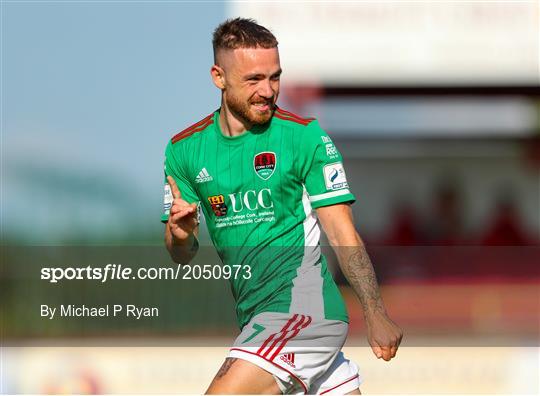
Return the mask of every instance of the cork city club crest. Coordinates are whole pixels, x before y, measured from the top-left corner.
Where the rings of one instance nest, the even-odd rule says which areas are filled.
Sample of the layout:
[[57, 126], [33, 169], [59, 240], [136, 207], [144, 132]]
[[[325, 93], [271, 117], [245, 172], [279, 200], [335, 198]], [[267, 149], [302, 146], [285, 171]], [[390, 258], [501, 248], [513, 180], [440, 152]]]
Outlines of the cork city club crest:
[[276, 156], [274, 152], [262, 152], [255, 155], [254, 160], [254, 169], [258, 176], [264, 180], [269, 179], [273, 174], [275, 170], [276, 166]]

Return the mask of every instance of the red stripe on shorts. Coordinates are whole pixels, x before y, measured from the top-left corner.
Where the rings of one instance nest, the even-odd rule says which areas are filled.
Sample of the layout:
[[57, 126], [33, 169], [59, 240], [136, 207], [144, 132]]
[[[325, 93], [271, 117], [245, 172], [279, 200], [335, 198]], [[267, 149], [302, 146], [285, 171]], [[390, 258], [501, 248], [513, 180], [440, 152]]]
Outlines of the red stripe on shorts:
[[296, 313], [292, 318], [289, 319], [289, 320], [280, 331], [281, 332], [271, 334], [264, 342], [257, 352], [257, 354], [261, 354], [264, 349], [267, 345], [274, 337], [282, 332], [286, 331], [290, 324], [294, 321], [295, 321], [298, 316]]
[[304, 322], [304, 316], [302, 314], [303, 318], [302, 321], [297, 324], [292, 330], [292, 332], [290, 336], [284, 339], [278, 348], [277, 348], [269, 359], [272, 360], [276, 357], [288, 341], [295, 337], [300, 331], [301, 330], [307, 327], [311, 323], [312, 319], [310, 316], [305, 317], [308, 320]]
[[[291, 319], [284, 328], [278, 338], [276, 338], [267, 350], [267, 351], [262, 354], [261, 355], [261, 356], [266, 358], [269, 354], [276, 346], [277, 344], [283, 340], [286, 336], [289, 330], [288, 329], [290, 326], [294, 321]], [[304, 315], [301, 315], [300, 320], [300, 321], [294, 324], [293, 329], [300, 323], [304, 320]], [[298, 318], [298, 314], [296, 314], [292, 317], [296, 319]]]
[[304, 392], [306, 395], [308, 391], [307, 387], [302, 380], [289, 370], [286, 368], [279, 365], [274, 362], [264, 358], [257, 354], [253, 352], [245, 350], [238, 348], [233, 348], [229, 349], [232, 351], [234, 350], [242, 352], [249, 354], [254, 355], [281, 369], [288, 373], [291, 377], [295, 379], [303, 388]]

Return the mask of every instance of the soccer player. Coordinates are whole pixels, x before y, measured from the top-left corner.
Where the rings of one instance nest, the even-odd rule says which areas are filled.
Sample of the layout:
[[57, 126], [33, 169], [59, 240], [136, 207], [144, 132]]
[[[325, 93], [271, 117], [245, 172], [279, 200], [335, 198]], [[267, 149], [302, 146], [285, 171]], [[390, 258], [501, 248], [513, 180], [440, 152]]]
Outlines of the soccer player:
[[188, 263], [198, 251], [198, 211], [203, 210], [211, 238], [225, 266], [237, 268], [229, 272], [241, 332], [208, 389], [206, 394], [360, 394], [358, 366], [346, 359], [341, 351], [348, 331], [348, 318], [344, 302], [329, 272], [319, 244], [320, 223], [337, 255], [340, 267], [360, 300], [368, 330], [368, 340], [375, 355], [387, 361], [394, 357], [402, 337], [401, 329], [389, 319], [381, 298], [373, 268], [360, 237], [355, 230], [350, 205], [355, 199], [348, 186], [341, 156], [329, 137], [314, 118], [304, 118], [277, 107], [281, 71], [277, 40], [272, 33], [252, 20], [239, 18], [223, 22], [213, 34], [214, 64], [211, 68], [211, 78], [221, 92], [221, 108], [174, 136], [167, 145], [165, 165], [165, 244], [172, 258], [177, 263]]

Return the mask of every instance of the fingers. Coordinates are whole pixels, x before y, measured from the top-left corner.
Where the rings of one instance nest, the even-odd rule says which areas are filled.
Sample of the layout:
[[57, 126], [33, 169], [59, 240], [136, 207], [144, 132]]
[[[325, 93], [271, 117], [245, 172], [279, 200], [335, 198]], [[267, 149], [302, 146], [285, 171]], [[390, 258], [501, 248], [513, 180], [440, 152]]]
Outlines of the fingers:
[[380, 359], [382, 358], [383, 360], [388, 361], [395, 357], [397, 351], [397, 347], [391, 347], [383, 346], [383, 347], [376, 345], [377, 346], [372, 346], [372, 350], [379, 360]]
[[169, 176], [167, 176], [167, 180], [169, 185], [170, 185], [174, 200], [175, 199], [177, 199], [181, 198], [181, 193], [173, 177]]
[[186, 217], [191, 215], [195, 220], [197, 209], [197, 204], [195, 203], [189, 204], [185, 201], [181, 199], [175, 199], [172, 206], [170, 210], [170, 215], [169, 219], [171, 223], [175, 224], [179, 222]]
[[388, 361], [395, 357], [401, 341], [401, 336], [392, 341], [384, 342], [379, 342], [374, 340], [370, 343], [374, 354], [376, 355], [378, 359], [382, 359]]
[[192, 207], [193, 206], [187, 203], [187, 202], [180, 198], [178, 198], [173, 200], [172, 205], [170, 211], [170, 213], [174, 214], [181, 210], [182, 210], [188, 207]]
[[378, 359], [380, 359], [383, 355], [382, 348], [380, 346], [376, 345], [374, 346], [372, 346], [373, 353], [375, 354]]
[[373, 345], [375, 346], [372, 346], [373, 353], [377, 356], [378, 359], [382, 359], [386, 361], [388, 361], [393, 357], [395, 356], [395, 351], [393, 355], [390, 347], [381, 346], [377, 345]]
[[403, 337], [403, 333], [401, 329], [398, 329], [397, 337], [390, 347], [390, 356], [391, 358], [395, 357], [398, 349], [401, 343]]
[[382, 359], [386, 361], [388, 361], [392, 359], [395, 355], [395, 352], [393, 356], [391, 351], [392, 347], [382, 347]]
[[197, 209], [197, 204], [195, 203], [189, 204], [185, 201], [182, 199], [175, 199], [172, 203], [171, 209], [170, 210], [170, 214], [174, 215], [175, 214], [181, 211], [187, 211], [187, 213], [192, 213], [196, 211]]
[[171, 208], [170, 221], [173, 223], [177, 223], [182, 219], [190, 215], [195, 215], [195, 210], [192, 206], [188, 206], [180, 207], [177, 206], [173, 212], [173, 208]]

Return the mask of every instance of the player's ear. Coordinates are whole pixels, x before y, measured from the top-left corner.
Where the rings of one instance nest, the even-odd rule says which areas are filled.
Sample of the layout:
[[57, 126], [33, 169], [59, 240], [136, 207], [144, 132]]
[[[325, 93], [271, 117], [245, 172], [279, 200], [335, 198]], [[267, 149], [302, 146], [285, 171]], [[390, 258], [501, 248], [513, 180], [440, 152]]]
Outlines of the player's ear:
[[212, 78], [213, 81], [216, 86], [217, 87], [222, 90], [225, 88], [225, 84], [224, 71], [221, 67], [217, 65], [213, 65], [210, 71]]

